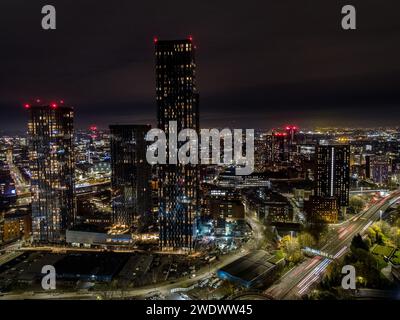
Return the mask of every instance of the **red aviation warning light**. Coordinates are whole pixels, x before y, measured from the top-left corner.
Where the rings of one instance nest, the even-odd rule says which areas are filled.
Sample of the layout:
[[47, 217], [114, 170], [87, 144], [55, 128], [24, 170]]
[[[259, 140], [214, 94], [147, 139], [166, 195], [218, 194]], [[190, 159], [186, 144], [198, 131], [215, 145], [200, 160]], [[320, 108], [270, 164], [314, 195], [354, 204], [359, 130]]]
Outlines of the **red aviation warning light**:
[[193, 40], [193, 36], [191, 35], [189, 35], [188, 40], [192, 42]]
[[51, 103], [50, 107], [51, 105], [51, 108], [56, 109], [57, 108], [57, 104], [55, 103]]
[[25, 102], [24, 107], [25, 109], [29, 109], [30, 108], [30, 104], [26, 103]]
[[158, 38], [156, 37], [155, 38], [154, 36], [153, 41], [155, 44], [158, 42]]
[[298, 130], [298, 127], [294, 125], [287, 125], [285, 129], [288, 130]]
[[98, 129], [96, 125], [91, 125], [89, 128], [90, 132], [91, 130], [90, 137], [93, 139], [97, 139], [97, 131]]

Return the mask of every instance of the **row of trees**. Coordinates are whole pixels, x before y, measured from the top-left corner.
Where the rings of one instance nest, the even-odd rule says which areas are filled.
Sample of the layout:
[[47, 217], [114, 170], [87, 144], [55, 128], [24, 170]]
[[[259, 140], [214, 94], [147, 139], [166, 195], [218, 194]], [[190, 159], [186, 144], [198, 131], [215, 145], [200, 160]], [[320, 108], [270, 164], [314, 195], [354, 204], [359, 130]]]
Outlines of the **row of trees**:
[[342, 290], [341, 283], [343, 276], [342, 271], [343, 265], [351, 265], [355, 267], [356, 273], [356, 284], [357, 288], [361, 288], [365, 287], [377, 289], [388, 289], [392, 287], [391, 282], [382, 275], [377, 258], [369, 251], [369, 244], [358, 234], [353, 239], [350, 248], [350, 252], [344, 256], [343, 261], [335, 261], [330, 264], [324, 277], [317, 290], [314, 291], [307, 299], [338, 299], [345, 298], [351, 293], [347, 290]]
[[384, 221], [379, 221], [375, 223], [370, 227], [368, 228], [367, 233], [366, 243], [370, 249], [373, 244], [385, 245], [396, 247], [400, 247], [400, 227], [399, 229], [400, 220], [397, 220], [392, 226]]
[[359, 196], [352, 196], [349, 200], [349, 202], [348, 213], [352, 214], [356, 214], [362, 211], [364, 208], [366, 204], [366, 201], [362, 198]]
[[317, 243], [315, 238], [310, 232], [303, 232], [299, 233], [297, 237], [293, 237], [289, 235], [283, 237], [280, 242], [279, 246], [284, 254], [286, 260], [290, 263], [295, 264], [299, 262], [303, 259], [303, 254], [301, 249], [305, 247], [314, 247]]

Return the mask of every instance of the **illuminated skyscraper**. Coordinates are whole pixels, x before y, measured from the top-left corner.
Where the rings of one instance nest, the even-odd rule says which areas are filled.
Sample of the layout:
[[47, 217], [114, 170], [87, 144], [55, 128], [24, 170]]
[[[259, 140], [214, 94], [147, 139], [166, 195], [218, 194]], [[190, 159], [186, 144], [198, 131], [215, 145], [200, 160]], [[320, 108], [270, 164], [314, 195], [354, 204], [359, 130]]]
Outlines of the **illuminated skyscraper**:
[[288, 152], [287, 133], [283, 132], [277, 132], [273, 131], [271, 139], [271, 162], [274, 163], [279, 163], [284, 162], [288, 160]]
[[150, 214], [151, 206], [151, 188], [150, 184], [151, 176], [151, 168], [146, 159], [146, 146], [145, 135], [152, 128], [148, 125], [110, 125], [110, 132], [111, 163], [112, 175], [112, 193], [113, 197], [112, 202], [113, 209], [112, 218], [112, 224], [115, 225], [127, 227], [137, 226], [138, 219], [145, 214]]
[[24, 106], [30, 111], [30, 118], [28, 126], [29, 140], [29, 155], [31, 178], [32, 206], [32, 229], [34, 241], [41, 242], [59, 243], [65, 241], [65, 230], [73, 226], [75, 217], [74, 180], [74, 168], [73, 125], [74, 113], [72, 108], [53, 103], [49, 105]]
[[289, 125], [285, 127], [286, 135], [287, 133], [287, 138], [289, 146], [293, 146], [291, 145], [295, 144], [296, 136], [298, 129], [297, 127], [292, 125]]
[[267, 136], [265, 133], [261, 132], [257, 132], [257, 134], [254, 141], [255, 147], [255, 172], [260, 173], [265, 172], [267, 168], [268, 162], [268, 151], [267, 140]]
[[388, 156], [384, 155], [378, 156], [376, 155], [372, 157], [371, 166], [371, 177], [373, 181], [379, 185], [383, 185], [387, 184], [390, 180], [392, 165], [391, 160]]
[[349, 203], [350, 173], [350, 145], [318, 145], [316, 149], [316, 186], [315, 195], [319, 197], [335, 197], [338, 202], [338, 207], [347, 207]]
[[296, 152], [296, 151], [297, 137], [298, 127], [293, 125], [289, 125], [285, 127], [285, 129], [287, 136], [287, 141], [288, 159], [291, 161], [295, 160], [294, 159], [294, 155]]
[[[185, 40], [165, 41], [155, 41], [156, 75], [156, 95], [158, 111], [158, 127], [166, 133], [168, 139], [169, 121], [177, 121], [177, 133], [184, 129], [193, 129], [199, 131], [198, 95], [196, 90], [195, 73], [196, 66], [195, 61], [195, 47], [191, 38]], [[194, 223], [198, 212], [199, 196], [199, 169], [197, 165], [168, 164], [159, 166], [159, 180], [160, 184], [159, 193], [160, 246], [164, 249], [193, 249]], [[170, 161], [167, 155], [167, 164]]]

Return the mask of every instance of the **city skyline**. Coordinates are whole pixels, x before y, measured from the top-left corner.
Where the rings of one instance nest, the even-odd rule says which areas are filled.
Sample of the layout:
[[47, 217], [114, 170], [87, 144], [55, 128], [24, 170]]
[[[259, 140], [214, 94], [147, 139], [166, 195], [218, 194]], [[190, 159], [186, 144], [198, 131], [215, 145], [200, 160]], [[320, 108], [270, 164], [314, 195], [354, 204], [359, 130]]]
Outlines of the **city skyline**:
[[[343, 33], [338, 22], [340, 15], [340, 3], [312, 4], [304, 1], [291, 5], [290, 11], [287, 4], [264, 4], [257, 10], [254, 2], [248, 3], [247, 17], [237, 5], [226, 6], [224, 2], [212, 6], [211, 14], [207, 4], [196, 4], [191, 19], [185, 16], [181, 1], [156, 5], [157, 10], [151, 10], [150, 4], [133, 5], [123, 0], [122, 5], [111, 10], [104, 10], [104, 4], [88, 1], [80, 6], [80, 11], [86, 18], [78, 22], [74, 18], [75, 8], [66, 2], [59, 0], [54, 3], [58, 8], [58, 28], [52, 33], [42, 32], [34, 3], [26, 4], [23, 13], [13, 9], [15, 5], [12, 1], [1, 2], [2, 10], [9, 13], [0, 23], [5, 32], [2, 39], [5, 50], [0, 53], [2, 68], [0, 95], [0, 109], [9, 115], [7, 121], [0, 122], [3, 130], [24, 130], [23, 112], [19, 107], [23, 102], [36, 97], [63, 98], [75, 107], [77, 116], [76, 128], [84, 128], [94, 123], [103, 128], [112, 123], [130, 122], [155, 125], [152, 116], [155, 110], [152, 41], [155, 36], [161, 39], [180, 39], [192, 35], [201, 54], [198, 60], [201, 70], [196, 77], [202, 89], [202, 124], [208, 127], [231, 127], [241, 125], [245, 127], [262, 128], [295, 123], [301, 126], [352, 125], [366, 126], [375, 124], [376, 113], [379, 109], [380, 125], [396, 125], [395, 119], [398, 114], [400, 73], [396, 59], [400, 50], [395, 40], [400, 30], [395, 14], [398, 3], [386, 2], [380, 8], [386, 15], [375, 14], [375, 8], [370, 1], [355, 1], [354, 5], [363, 13], [356, 32]], [[163, 12], [167, 12], [174, 23], [169, 23], [169, 30], [165, 32]], [[250, 18], [251, 23], [241, 25], [235, 22]], [[18, 33], [18, 42], [11, 36], [14, 31]], [[208, 16], [207, 25], [202, 22], [202, 16]], [[18, 18], [17, 26], [11, 22]], [[99, 21], [109, 21], [101, 26]]]
[[[62, 0], [45, 5], [32, 1], [16, 16], [14, 2], [4, 0], [0, 5], [11, 13], [0, 20], [4, 50], [0, 51], [0, 234], [0, 300], [38, 299], [99, 300], [152, 300], [146, 315], [189, 313], [189, 308], [159, 306], [160, 300], [180, 306], [180, 300], [194, 300], [191, 309], [209, 299], [208, 308], [230, 306], [243, 308], [208, 314], [253, 314], [253, 300], [400, 300], [400, 116], [400, 75], [399, 52], [400, 21], [394, 13], [398, 2], [383, 16], [372, 0], [354, 0], [353, 4], [299, 0], [296, 4], [252, 1], [239, 5], [223, 0], [212, 5], [202, 2], [189, 7], [185, 1], [134, 3], [128, 0], [120, 0], [117, 5], [88, 0], [78, 6]], [[134, 308], [135, 315], [147, 302]]]

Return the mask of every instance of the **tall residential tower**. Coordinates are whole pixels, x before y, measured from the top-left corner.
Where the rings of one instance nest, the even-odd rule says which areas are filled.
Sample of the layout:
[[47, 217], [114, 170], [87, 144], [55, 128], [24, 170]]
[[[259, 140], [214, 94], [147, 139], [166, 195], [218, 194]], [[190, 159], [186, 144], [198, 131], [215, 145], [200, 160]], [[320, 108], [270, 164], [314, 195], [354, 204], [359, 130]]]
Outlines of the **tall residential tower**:
[[[183, 129], [193, 129], [199, 132], [199, 112], [198, 108], [199, 98], [196, 88], [195, 73], [196, 68], [195, 59], [195, 47], [190, 36], [188, 40], [160, 41], [155, 38], [156, 84], [156, 95], [158, 111], [158, 127], [166, 132], [167, 140], [169, 136], [169, 121], [177, 121], [177, 134]], [[160, 246], [164, 249], [193, 249], [195, 223], [197, 215], [199, 202], [199, 165], [165, 164], [158, 167], [160, 188], [159, 193]], [[167, 151], [167, 163], [170, 163], [168, 156]], [[181, 142], [177, 148], [185, 143]]]
[[65, 230], [73, 226], [75, 217], [74, 178], [74, 164], [73, 125], [74, 113], [72, 108], [60, 104], [52, 103], [48, 105], [24, 105], [31, 112], [28, 127], [29, 139], [29, 158], [31, 178], [32, 206], [32, 224], [33, 240], [37, 242], [52, 243], [59, 243], [65, 241]]
[[349, 145], [318, 145], [316, 149], [316, 186], [315, 195], [321, 197], [334, 197], [337, 199], [338, 207], [344, 208], [348, 206], [349, 202], [350, 176], [350, 149]]
[[112, 222], [113, 226], [119, 226], [129, 228], [133, 227], [138, 228], [139, 218], [151, 213], [151, 191], [150, 187], [151, 173], [151, 168], [146, 159], [146, 146], [145, 135], [152, 128], [148, 125], [110, 125], [110, 132], [111, 163], [112, 175], [112, 207], [113, 205]]

